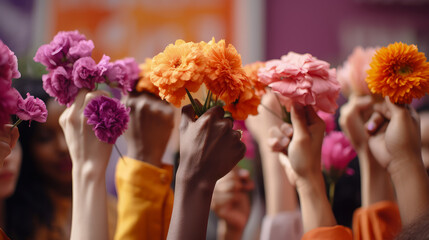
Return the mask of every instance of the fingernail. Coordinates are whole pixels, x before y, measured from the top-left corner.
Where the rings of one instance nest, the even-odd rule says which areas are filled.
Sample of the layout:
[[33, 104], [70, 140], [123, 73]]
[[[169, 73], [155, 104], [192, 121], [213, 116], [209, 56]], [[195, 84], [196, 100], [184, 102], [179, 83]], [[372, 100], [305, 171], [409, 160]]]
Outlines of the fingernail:
[[285, 134], [289, 136], [290, 135], [293, 133], [293, 129], [289, 127], [285, 129]]
[[370, 132], [371, 131], [375, 130], [375, 124], [373, 122], [369, 122], [371, 123], [368, 123], [367, 128]]

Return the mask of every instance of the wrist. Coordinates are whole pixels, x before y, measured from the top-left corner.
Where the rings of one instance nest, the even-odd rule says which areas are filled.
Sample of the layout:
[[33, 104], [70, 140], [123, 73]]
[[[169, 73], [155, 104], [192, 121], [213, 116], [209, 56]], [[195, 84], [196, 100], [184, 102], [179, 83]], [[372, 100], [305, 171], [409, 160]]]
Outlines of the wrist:
[[218, 239], [222, 240], [226, 239], [231, 240], [235, 240], [235, 239], [239, 240], [243, 237], [242, 236], [245, 226], [239, 226], [228, 224], [228, 222], [223, 219], [222, 219], [218, 221], [218, 230], [217, 228]]
[[176, 187], [180, 187], [185, 189], [185, 191], [189, 191], [189, 189], [205, 193], [210, 193], [210, 197], [212, 193], [213, 193], [216, 182], [217, 181], [210, 181], [204, 178], [203, 176], [199, 175], [201, 177], [195, 176], [187, 171], [182, 171], [182, 169], [179, 165], [179, 168], [176, 174]]
[[317, 195], [321, 194], [326, 195], [323, 175], [321, 171], [320, 171], [308, 174], [304, 177], [298, 177], [297, 181], [296, 182], [297, 192], [298, 190], [299, 195]]
[[107, 165], [103, 164], [95, 164], [96, 161], [92, 161], [88, 160], [87, 161], [81, 162], [73, 162], [72, 173], [73, 179], [94, 180], [106, 179], [105, 178], [105, 174], [107, 167]]

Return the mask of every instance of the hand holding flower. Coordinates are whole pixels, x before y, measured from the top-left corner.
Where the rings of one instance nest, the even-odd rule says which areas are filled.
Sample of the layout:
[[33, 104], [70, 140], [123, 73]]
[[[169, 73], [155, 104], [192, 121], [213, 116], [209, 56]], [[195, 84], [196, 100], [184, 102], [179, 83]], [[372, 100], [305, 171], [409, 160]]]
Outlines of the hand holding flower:
[[19, 132], [17, 128], [12, 128], [12, 125], [8, 124], [1, 126], [3, 127], [0, 131], [0, 166], [3, 166], [3, 162], [6, 157], [10, 154], [16, 143], [19, 137]]
[[128, 150], [127, 155], [131, 158], [147, 162], [155, 166], [161, 167], [162, 163], [161, 161], [173, 128], [174, 126], [174, 112], [171, 105], [157, 97], [156, 97], [149, 93], [144, 92], [142, 93], [131, 93], [123, 98], [122, 102], [131, 109], [130, 112], [130, 120], [128, 129], [124, 134], [127, 142]]

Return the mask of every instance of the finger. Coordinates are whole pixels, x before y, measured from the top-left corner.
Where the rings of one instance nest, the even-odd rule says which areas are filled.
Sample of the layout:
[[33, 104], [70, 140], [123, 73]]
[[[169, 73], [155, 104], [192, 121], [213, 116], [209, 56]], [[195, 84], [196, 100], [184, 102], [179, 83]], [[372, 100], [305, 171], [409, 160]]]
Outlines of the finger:
[[182, 114], [180, 126], [180, 129], [184, 129], [188, 127], [189, 122], [194, 122], [196, 115], [194, 110], [191, 104], [187, 105], [182, 108]]
[[291, 117], [292, 125], [294, 133], [301, 133], [308, 134], [307, 123], [306, 115], [304, 107], [299, 104], [294, 104], [291, 109]]
[[365, 110], [372, 106], [373, 102], [373, 98], [369, 95], [363, 96], [359, 96], [353, 95], [351, 98], [350, 102], [353, 103], [354, 108], [358, 109], [359, 110]]
[[74, 102], [70, 108], [73, 110], [77, 109], [81, 109], [83, 104], [84, 104], [86, 94], [90, 91], [89, 90], [85, 88], [81, 88], [83, 89], [80, 89], [76, 97]]
[[376, 133], [383, 124], [383, 123], [387, 121], [387, 119], [379, 112], [374, 112], [371, 116], [369, 120], [367, 121], [366, 126], [367, 132], [372, 135], [372, 134]]
[[325, 127], [325, 122], [321, 119], [312, 106], [307, 106], [304, 108], [305, 110], [307, 122], [310, 125], [318, 126], [319, 129], [325, 131], [326, 125]]
[[223, 119], [224, 117], [225, 112], [223, 108], [219, 106], [217, 106], [212, 108], [211, 108], [204, 113], [203, 116], [205, 115], [208, 116], [213, 116], [214, 119]]
[[18, 140], [19, 136], [19, 131], [17, 127], [14, 127], [11, 132], [11, 139], [10, 146], [12, 150], [15, 146]]
[[291, 125], [287, 123], [283, 123], [280, 127], [280, 131], [286, 136], [290, 138], [293, 134], [293, 130], [292, 125]]

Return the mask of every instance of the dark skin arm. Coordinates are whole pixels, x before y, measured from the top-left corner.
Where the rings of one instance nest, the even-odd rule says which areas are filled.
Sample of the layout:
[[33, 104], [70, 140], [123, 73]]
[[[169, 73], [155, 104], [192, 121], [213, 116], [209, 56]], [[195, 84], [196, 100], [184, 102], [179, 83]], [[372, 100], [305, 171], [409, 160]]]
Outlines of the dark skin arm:
[[167, 239], [205, 239], [206, 235], [207, 223], [212, 195], [216, 181], [224, 176], [244, 157], [245, 151], [245, 146], [240, 140], [240, 133], [232, 129], [233, 123], [230, 119], [224, 119], [224, 110], [219, 107], [212, 108], [196, 120], [194, 111], [189, 104], [182, 109], [182, 117], [180, 129], [180, 163], [176, 177], [176, 185], [173, 212]]

